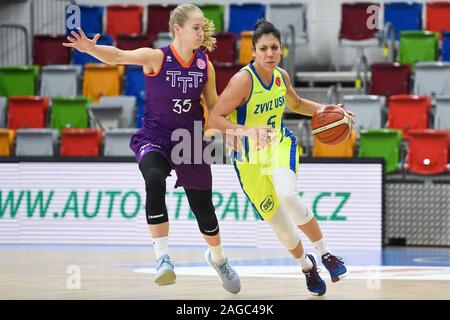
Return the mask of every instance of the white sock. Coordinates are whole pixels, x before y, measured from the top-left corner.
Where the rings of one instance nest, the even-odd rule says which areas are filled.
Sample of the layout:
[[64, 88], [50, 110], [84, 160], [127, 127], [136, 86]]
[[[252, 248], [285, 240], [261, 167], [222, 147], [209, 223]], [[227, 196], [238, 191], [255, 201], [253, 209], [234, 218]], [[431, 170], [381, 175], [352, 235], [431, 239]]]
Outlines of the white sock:
[[326, 246], [326, 242], [325, 242], [324, 238], [323, 238], [318, 241], [314, 242], [313, 243], [313, 244], [317, 251], [320, 256], [321, 257], [326, 254], [330, 252], [327, 248]]
[[311, 260], [307, 256], [305, 252], [304, 252], [302, 256], [300, 258], [296, 259], [297, 261], [300, 265], [303, 271], [305, 271], [305, 272], [310, 270], [313, 268], [313, 264]]
[[169, 255], [168, 241], [168, 237], [166, 236], [166, 237], [153, 238], [153, 246], [155, 251], [156, 259], [158, 259], [162, 256], [165, 255]]
[[224, 252], [221, 242], [220, 244], [216, 246], [212, 246], [208, 245], [210, 249], [212, 258], [215, 263], [218, 263], [224, 260], [225, 258]]

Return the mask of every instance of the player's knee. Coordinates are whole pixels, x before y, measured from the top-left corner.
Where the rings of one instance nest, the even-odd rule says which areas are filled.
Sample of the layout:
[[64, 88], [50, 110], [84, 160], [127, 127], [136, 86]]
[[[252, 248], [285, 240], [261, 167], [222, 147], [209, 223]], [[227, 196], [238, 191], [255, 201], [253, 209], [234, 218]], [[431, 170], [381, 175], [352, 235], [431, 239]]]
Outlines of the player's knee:
[[200, 203], [194, 206], [190, 206], [196, 217], [198, 225], [200, 232], [206, 235], [211, 236], [217, 235], [219, 232], [219, 227], [218, 220], [215, 214], [214, 206], [210, 203]]
[[295, 225], [303, 225], [309, 222], [314, 216], [312, 212], [306, 205], [302, 200], [296, 191], [292, 190], [284, 190], [277, 193], [280, 201], [283, 205], [289, 212], [292, 218]]
[[166, 189], [165, 180], [166, 177], [162, 171], [157, 168], [150, 168], [145, 174], [144, 176], [146, 188], [146, 218], [148, 224], [158, 224], [168, 222], [168, 215], [166, 206], [165, 201], [165, 193]]
[[165, 182], [166, 176], [163, 171], [157, 168], [151, 168], [146, 171], [144, 175], [144, 176], [146, 188], [147, 192], [151, 192], [155, 194], [159, 194], [162, 192], [166, 193], [165, 192]]

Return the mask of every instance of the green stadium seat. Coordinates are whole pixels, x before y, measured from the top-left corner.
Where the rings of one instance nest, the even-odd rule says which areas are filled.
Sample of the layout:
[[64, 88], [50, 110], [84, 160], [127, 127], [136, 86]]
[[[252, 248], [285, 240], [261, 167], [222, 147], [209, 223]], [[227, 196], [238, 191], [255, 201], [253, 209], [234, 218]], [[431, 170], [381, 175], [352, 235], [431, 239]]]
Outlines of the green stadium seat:
[[413, 65], [417, 62], [424, 61], [436, 61], [438, 57], [438, 48], [439, 34], [434, 32], [426, 31], [401, 31], [400, 34], [399, 50], [398, 57], [398, 62], [402, 64], [408, 64]]
[[18, 96], [37, 95], [37, 80], [39, 73], [39, 66], [35, 65], [28, 65], [26, 66], [8, 66], [0, 67], [0, 96]]
[[87, 128], [89, 124], [89, 121], [87, 105], [90, 101], [84, 97], [57, 97], [52, 99], [50, 126], [52, 128], [58, 129], [69, 128]]
[[208, 19], [213, 21], [215, 26], [215, 30], [218, 34], [218, 32], [223, 32], [224, 30], [224, 6], [219, 4], [205, 4], [203, 5], [198, 5], [198, 6], [203, 12], [205, 17]]
[[401, 156], [401, 150], [402, 132], [401, 130], [387, 129], [364, 129], [360, 131], [359, 157], [366, 158], [385, 158], [385, 170], [387, 174], [398, 170]]

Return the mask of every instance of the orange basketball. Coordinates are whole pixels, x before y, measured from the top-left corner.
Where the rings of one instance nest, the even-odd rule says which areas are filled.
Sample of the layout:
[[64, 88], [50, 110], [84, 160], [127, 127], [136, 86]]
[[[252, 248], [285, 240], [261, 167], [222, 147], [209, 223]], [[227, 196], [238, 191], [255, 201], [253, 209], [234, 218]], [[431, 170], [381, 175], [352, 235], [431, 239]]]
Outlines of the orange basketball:
[[347, 112], [342, 107], [335, 105], [327, 105], [314, 113], [311, 122], [312, 133], [321, 143], [329, 145], [336, 145], [342, 143], [349, 137], [352, 130], [352, 123], [351, 118]]

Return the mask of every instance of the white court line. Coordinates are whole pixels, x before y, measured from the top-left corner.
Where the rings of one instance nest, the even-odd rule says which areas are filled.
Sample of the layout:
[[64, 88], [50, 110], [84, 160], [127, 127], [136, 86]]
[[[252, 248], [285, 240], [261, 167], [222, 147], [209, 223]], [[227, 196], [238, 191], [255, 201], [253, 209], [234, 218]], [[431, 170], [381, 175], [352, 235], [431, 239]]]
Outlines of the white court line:
[[[450, 281], [450, 267], [429, 267], [407, 266], [348, 266], [349, 273], [346, 279], [361, 280], [427, 280]], [[280, 278], [293, 278], [304, 277], [297, 266], [238, 266], [234, 267], [241, 277], [257, 277]], [[216, 276], [214, 270], [209, 267], [183, 267], [177, 268], [175, 265], [175, 271], [178, 275], [207, 276]], [[154, 268], [140, 268], [132, 270], [135, 272], [144, 273], [155, 273]], [[327, 270], [322, 267], [320, 273], [326, 280], [329, 276]]]

